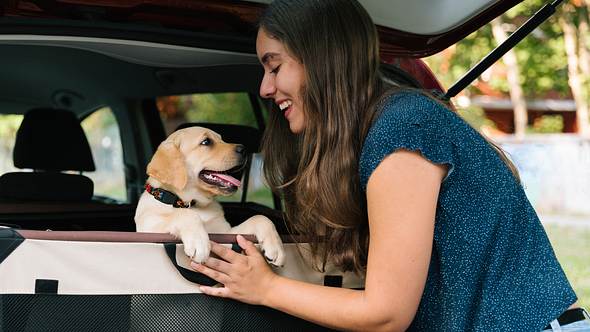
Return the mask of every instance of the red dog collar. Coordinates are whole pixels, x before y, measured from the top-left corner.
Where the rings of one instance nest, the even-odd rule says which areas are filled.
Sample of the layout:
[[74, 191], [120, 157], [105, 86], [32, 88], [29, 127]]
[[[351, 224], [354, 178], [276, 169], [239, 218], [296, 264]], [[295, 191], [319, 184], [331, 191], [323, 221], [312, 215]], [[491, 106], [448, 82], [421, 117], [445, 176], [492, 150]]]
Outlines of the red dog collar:
[[146, 184], [145, 187], [146, 191], [159, 201], [166, 204], [171, 205], [176, 208], [189, 208], [196, 205], [196, 201], [192, 200], [187, 203], [182, 200], [175, 194], [169, 191], [159, 188], [153, 188], [150, 184]]

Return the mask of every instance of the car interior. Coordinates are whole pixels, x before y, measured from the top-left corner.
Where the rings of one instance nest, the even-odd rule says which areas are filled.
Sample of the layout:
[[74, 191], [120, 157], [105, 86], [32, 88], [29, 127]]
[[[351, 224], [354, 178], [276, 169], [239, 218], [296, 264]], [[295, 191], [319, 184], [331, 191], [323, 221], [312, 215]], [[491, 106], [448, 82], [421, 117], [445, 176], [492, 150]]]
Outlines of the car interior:
[[[264, 130], [265, 113], [270, 112], [272, 106], [257, 95], [262, 73], [254, 48], [255, 31], [252, 24], [267, 0], [260, 0], [241, 6], [228, 6], [204, 0], [197, 8], [184, 8], [184, 3], [155, 15], [151, 13], [158, 7], [126, 5], [119, 7], [97, 1], [97, 7], [87, 6], [76, 1], [37, 5], [37, 9], [10, 5], [3, 7], [0, 49], [4, 63], [0, 77], [0, 117], [7, 120], [11, 116], [22, 118], [19, 128], [12, 126], [14, 142], [4, 142], [4, 159], [0, 165], [0, 223], [14, 227], [38, 230], [88, 230], [135, 231], [133, 218], [137, 201], [144, 189], [147, 164], [156, 148], [170, 132], [163, 126], [164, 112], [159, 106], [159, 97], [197, 94], [241, 93], [247, 96], [256, 125], [196, 122], [200, 125], [214, 126], [225, 137], [249, 146], [251, 164], [254, 153], [259, 152], [259, 138]], [[429, 25], [418, 31], [415, 22], [404, 21], [404, 16], [388, 22], [382, 14], [398, 15], [374, 3], [363, 3], [375, 18], [382, 41], [382, 72], [389, 79], [401, 85], [426, 89], [445, 101], [454, 95], [445, 92], [432, 72], [419, 57], [432, 54], [453, 43], [519, 1], [481, 1], [462, 4], [469, 11], [458, 15], [444, 15], [444, 20], [428, 19]], [[239, 198], [223, 203], [229, 223], [235, 224], [254, 214], [265, 214], [273, 220], [282, 234], [288, 233], [282, 218], [280, 199], [273, 195], [270, 204], [251, 201], [248, 191], [250, 172], [245, 172], [242, 181], [246, 187]], [[108, 113], [117, 135], [103, 137], [98, 147], [92, 145], [89, 153], [87, 141], [92, 141], [92, 135], [102, 135], [106, 129], [96, 127], [98, 122], [92, 119], [100, 114]], [[119, 177], [121, 184], [116, 194], [101, 189], [101, 180]], [[423, 10], [430, 2], [418, 1], [410, 5], [402, 4], [417, 17], [433, 11]], [[551, 5], [544, 16], [524, 25], [522, 36], [556, 9]], [[454, 92], [482, 71], [476, 65], [476, 70], [466, 75]], [[116, 172], [101, 171], [108, 162], [118, 164]], [[187, 11], [190, 20], [178, 20], [183, 9]], [[174, 127], [192, 126], [194, 121], [186, 120]], [[492, 61], [503, 53], [500, 46], [495, 55], [484, 62]], [[399, 50], [399, 40], [410, 40]], [[119, 151], [117, 155], [111, 154], [114, 144]], [[447, 2], [442, 10], [452, 8]], [[42, 17], [31, 20], [36, 14]]]
[[[263, 71], [255, 54], [256, 19], [269, 0], [234, 3], [224, 1], [125, 3], [69, 0], [65, 1], [32, 1], [28, 6], [17, 0], [0, 6], [0, 52], [4, 64], [0, 78], [0, 118], [20, 123], [23, 128], [7, 127], [15, 141], [3, 144], [5, 160], [0, 161], [0, 223], [27, 229], [134, 231], [134, 210], [146, 180], [145, 169], [158, 144], [169, 134], [163, 124], [164, 115], [158, 103], [160, 97], [196, 94], [241, 93], [248, 96], [256, 124], [253, 128], [230, 127], [231, 119], [215, 124], [224, 136], [243, 142], [264, 132], [265, 113], [271, 111], [271, 105], [258, 97], [258, 90]], [[526, 23], [507, 45], [498, 47], [497, 52], [465, 77], [450, 94], [442, 88], [434, 75], [420, 58], [437, 52], [451, 45], [521, 1], [515, 0], [445, 1], [434, 11], [430, 1], [414, 1], [371, 2], [361, 0], [376, 23], [381, 38], [382, 72], [389, 79], [401, 85], [426, 89], [442, 99], [447, 100], [503, 53], [555, 11], [558, 2], [545, 5], [536, 19]], [[262, 213], [272, 218], [281, 233], [287, 232], [282, 221], [280, 198], [272, 196], [271, 203], [254, 202], [244, 189], [240, 198], [223, 203], [229, 223], [236, 223], [253, 214]], [[29, 129], [39, 140], [23, 141], [28, 119], [37, 108], [79, 120], [77, 126], [55, 118], [55, 124], [48, 126], [50, 119], [33, 119], [42, 129]], [[97, 144], [94, 132], [102, 132], [94, 118], [107, 113], [110, 117], [102, 122], [116, 123], [114, 136], [104, 136]], [[105, 179], [118, 178], [121, 183], [116, 194], [103, 191], [100, 186]], [[91, 147], [92, 158], [87, 158], [88, 151], [81, 142], [79, 124]], [[259, 152], [259, 143], [253, 138], [250, 151]], [[34, 157], [22, 163], [24, 149]], [[117, 172], [105, 167], [105, 163], [118, 164]], [[250, 174], [244, 171], [243, 183], [248, 187]], [[83, 168], [76, 163], [83, 159], [90, 160]], [[188, 120], [174, 127], [194, 125]], [[394, 10], [402, 5], [405, 11]], [[119, 145], [116, 153], [110, 148]], [[74, 141], [82, 145], [69, 146]]]
[[[156, 97], [184, 93], [236, 91], [255, 92], [257, 88], [255, 83], [260, 73], [259, 65], [246, 63], [238, 54], [234, 60], [237, 64], [221, 60], [215, 65], [209, 65], [211, 54], [187, 50], [185, 55], [193, 57], [191, 68], [181, 61], [174, 67], [149, 62], [150, 58], [168, 50], [164, 44], [161, 51], [152, 45], [152, 53], [144, 52], [143, 46], [128, 45], [117, 55], [106, 55], [102, 52], [45, 40], [25, 45], [12, 41], [1, 41], [0, 48], [4, 60], [12, 65], [6, 67], [0, 79], [0, 114], [26, 115], [16, 135], [12, 162], [18, 171], [5, 173], [0, 177], [1, 222], [34, 229], [87, 230], [134, 230], [133, 220], [134, 206], [146, 180], [145, 167], [157, 145], [166, 137], [155, 105]], [[93, 158], [80, 123], [98, 109], [107, 105], [113, 114], [121, 136], [122, 154], [125, 177], [126, 199], [115, 202], [92, 196], [93, 183], [85, 175], [95, 171]], [[132, 60], [134, 54], [146, 55]]]
[[[156, 103], [157, 97], [201, 93], [241, 92], [248, 95], [258, 128], [226, 124], [200, 124], [214, 127], [226, 139], [246, 144], [250, 152], [258, 152], [260, 139], [264, 126], [264, 112], [268, 112], [268, 105], [257, 96], [262, 70], [254, 54], [154, 43], [80, 37], [62, 37], [9, 35], [0, 40], [0, 50], [6, 65], [0, 78], [0, 115], [16, 114], [25, 116], [15, 136], [12, 165], [15, 169], [0, 176], [0, 223], [27, 229], [44, 230], [90, 230], [135, 231], [133, 217], [138, 197], [144, 190], [146, 166], [157, 146], [166, 136]], [[92, 155], [80, 124], [105, 106], [111, 110], [120, 132], [125, 186], [124, 199], [115, 200], [92, 192], [96, 185], [89, 177], [95, 169]], [[255, 214], [265, 214], [273, 220], [281, 233], [286, 234], [278, 197], [273, 197], [273, 207], [248, 201], [245, 190], [237, 202], [223, 202], [228, 222], [236, 224]], [[425, 65], [418, 60], [384, 64], [384, 71], [393, 81], [410, 86], [435, 86], [437, 82]], [[245, 172], [243, 182], [247, 187], [249, 174]], [[179, 127], [194, 125], [188, 122]]]

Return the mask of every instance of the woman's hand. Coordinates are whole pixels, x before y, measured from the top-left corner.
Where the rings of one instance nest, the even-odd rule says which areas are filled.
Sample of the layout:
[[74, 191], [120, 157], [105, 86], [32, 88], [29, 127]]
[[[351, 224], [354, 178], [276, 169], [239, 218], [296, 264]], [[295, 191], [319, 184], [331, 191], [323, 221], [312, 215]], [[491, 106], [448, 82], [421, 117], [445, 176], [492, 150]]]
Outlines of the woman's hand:
[[213, 242], [211, 244], [211, 252], [219, 256], [219, 258], [209, 257], [202, 265], [191, 261], [191, 266], [197, 271], [215, 280], [224, 285], [223, 287], [213, 287], [201, 286], [199, 287], [202, 292], [209, 295], [227, 298], [231, 298], [242, 302], [259, 305], [264, 304], [266, 295], [273, 281], [277, 276], [270, 268], [265, 259], [252, 242], [246, 240], [243, 236], [237, 235], [237, 241], [239, 245], [244, 251], [245, 255], [237, 253], [229, 248]]

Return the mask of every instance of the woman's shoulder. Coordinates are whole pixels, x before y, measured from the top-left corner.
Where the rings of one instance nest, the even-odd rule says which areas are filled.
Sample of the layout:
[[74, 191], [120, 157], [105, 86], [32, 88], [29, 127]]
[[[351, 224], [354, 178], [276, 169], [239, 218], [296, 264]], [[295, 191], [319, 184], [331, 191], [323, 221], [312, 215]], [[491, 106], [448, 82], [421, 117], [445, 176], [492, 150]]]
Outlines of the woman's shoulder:
[[383, 103], [384, 107], [394, 104], [401, 105], [411, 105], [417, 103], [419, 104], [424, 103], [436, 102], [434, 99], [435, 97], [429, 95], [426, 91], [417, 89], [403, 89], [388, 93], [387, 92]]
[[452, 111], [442, 102], [420, 90], [403, 90], [391, 94], [387, 96], [379, 103], [376, 118], [374, 119], [371, 131], [387, 129], [405, 128], [409, 125], [417, 125], [424, 126], [436, 124], [438, 126], [448, 126], [455, 120]]
[[376, 121], [382, 120], [389, 121], [410, 122], [415, 123], [439, 117], [450, 112], [449, 108], [440, 101], [429, 95], [426, 92], [418, 90], [405, 90], [396, 92], [385, 97], [379, 105], [379, 116]]
[[[450, 136], [454, 135], [453, 130], [455, 126], [453, 113], [439, 101], [419, 91], [410, 90], [397, 92], [386, 97], [380, 104], [379, 112], [364, 140], [359, 161], [361, 181], [362, 188], [365, 189], [369, 176], [386, 156], [400, 149], [419, 151], [427, 159], [435, 163], [453, 165], [452, 145]], [[449, 174], [453, 168], [449, 167]]]

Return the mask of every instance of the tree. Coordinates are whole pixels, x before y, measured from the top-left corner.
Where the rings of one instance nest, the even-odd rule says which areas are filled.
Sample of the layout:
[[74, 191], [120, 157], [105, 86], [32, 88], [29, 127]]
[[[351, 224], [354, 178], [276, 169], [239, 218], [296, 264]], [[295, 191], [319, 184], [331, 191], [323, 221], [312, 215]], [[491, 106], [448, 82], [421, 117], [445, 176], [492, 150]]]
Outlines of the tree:
[[199, 122], [226, 123], [247, 125], [257, 127], [256, 121], [248, 95], [245, 93], [204, 93], [187, 95], [159, 97], [157, 101], [157, 105], [164, 122], [167, 133], [171, 133], [180, 125], [187, 122]]
[[581, 135], [586, 136], [590, 136], [589, 116], [587, 96], [585, 92], [583, 75], [580, 68], [586, 64], [581, 64], [581, 55], [579, 51], [583, 48], [585, 48], [583, 40], [587, 37], [582, 35], [576, 27], [574, 20], [577, 17], [585, 20], [584, 16], [580, 14], [581, 10], [572, 3], [563, 4], [563, 10], [559, 18], [559, 23], [563, 30], [564, 36], [565, 50], [567, 55], [568, 71], [568, 80], [576, 105], [576, 114], [578, 130]]
[[[478, 94], [507, 94], [514, 90], [512, 82], [519, 81], [523, 96], [527, 99], [558, 98], [574, 98], [577, 106], [578, 128], [585, 131], [587, 126], [590, 83], [590, 63], [589, 42], [590, 0], [569, 0], [572, 2], [565, 2], [558, 8], [558, 12], [522, 40], [513, 50], [519, 69], [518, 80], [513, 75], [506, 75], [509, 70], [509, 64], [504, 70], [498, 62], [462, 93], [467, 96]], [[448, 87], [493, 49], [495, 42], [493, 24], [487, 24], [444, 52], [425, 59], [444, 85]], [[508, 34], [522, 24], [545, 4], [547, 0], [532, 0], [512, 8], [501, 17], [503, 24], [498, 24]], [[449, 68], [443, 72], [439, 72], [439, 68]], [[489, 75], [494, 72], [501, 75]]]
[[[509, 86], [509, 91], [510, 97], [513, 107], [514, 116], [515, 134], [517, 138], [522, 139], [525, 134], [528, 122], [527, 106], [520, 81], [520, 71], [515, 52], [511, 49], [501, 58], [507, 67], [507, 79]], [[492, 33], [498, 45], [504, 42], [508, 37], [501, 16], [492, 21]]]

